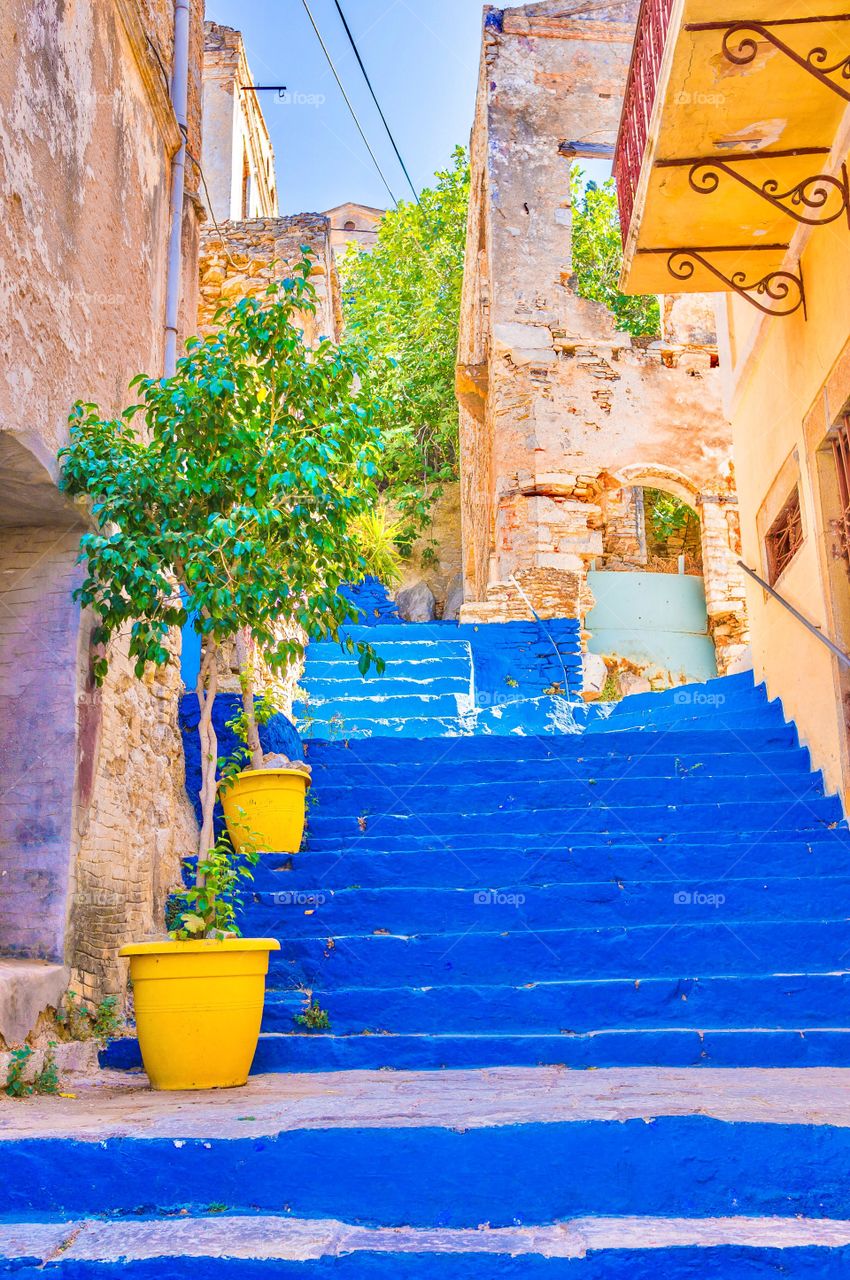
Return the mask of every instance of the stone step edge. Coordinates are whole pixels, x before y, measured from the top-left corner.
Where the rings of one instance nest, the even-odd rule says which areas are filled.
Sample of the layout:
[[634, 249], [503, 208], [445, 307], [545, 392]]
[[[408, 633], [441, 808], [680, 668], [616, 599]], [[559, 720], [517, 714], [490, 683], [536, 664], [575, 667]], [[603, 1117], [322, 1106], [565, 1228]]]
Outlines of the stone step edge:
[[[379, 1067], [300, 1073], [259, 1072], [237, 1089], [186, 1094], [152, 1093], [142, 1072], [109, 1072], [93, 1083], [75, 1085], [75, 1097], [35, 1097], [22, 1108], [9, 1106], [0, 1133], [0, 1151], [5, 1159], [9, 1143], [46, 1141], [98, 1144], [111, 1139], [193, 1141], [265, 1138], [293, 1130], [339, 1128], [425, 1128], [478, 1129], [511, 1125], [699, 1116], [725, 1122], [848, 1127], [850, 1120], [846, 1103], [850, 1068], [835, 1066], [754, 1067], [612, 1066], [577, 1071], [558, 1064], [473, 1067], [383, 1069]], [[291, 1036], [269, 1035], [268, 1040], [289, 1041]], [[321, 1037], [298, 1033], [304, 1040]]]
[[0, 1259], [34, 1261], [42, 1265], [53, 1262], [133, 1262], [147, 1260], [222, 1259], [305, 1262], [355, 1253], [535, 1255], [546, 1258], [582, 1259], [590, 1252], [687, 1248], [707, 1249], [732, 1246], [754, 1249], [840, 1248], [850, 1245], [850, 1220], [781, 1217], [663, 1218], [659, 1217], [579, 1218], [541, 1226], [445, 1228], [367, 1227], [326, 1219], [313, 1220], [271, 1215], [245, 1217], [224, 1214], [138, 1221], [104, 1221], [85, 1219], [61, 1223], [20, 1222], [0, 1224]]

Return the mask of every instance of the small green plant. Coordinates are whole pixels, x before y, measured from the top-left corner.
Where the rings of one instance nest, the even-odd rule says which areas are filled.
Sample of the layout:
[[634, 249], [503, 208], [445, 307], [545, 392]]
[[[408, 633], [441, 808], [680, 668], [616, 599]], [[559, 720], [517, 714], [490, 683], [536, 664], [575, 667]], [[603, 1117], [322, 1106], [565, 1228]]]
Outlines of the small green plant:
[[69, 1039], [77, 1041], [88, 1040], [91, 1036], [92, 1014], [89, 1008], [76, 992], [70, 989], [64, 995], [61, 1005], [57, 1008], [56, 1021], [67, 1032]]
[[60, 1090], [60, 1083], [55, 1051], [55, 1042], [50, 1042], [44, 1054], [42, 1064], [34, 1079], [33, 1090], [36, 1094], [49, 1095], [57, 1095]]
[[24, 1079], [24, 1075], [33, 1051], [28, 1045], [11, 1051], [11, 1056], [7, 1071], [5, 1086], [5, 1091], [8, 1097], [18, 1099], [30, 1096], [33, 1092], [33, 1084]]
[[330, 1020], [327, 1011], [321, 1008], [318, 1003], [309, 997], [303, 1013], [295, 1015], [294, 1021], [310, 1031], [326, 1030], [330, 1029]]
[[180, 903], [172, 917], [176, 924], [168, 933], [176, 941], [204, 938], [223, 938], [240, 936], [236, 915], [242, 904], [240, 885], [242, 880], [253, 879], [253, 868], [259, 860], [259, 854], [255, 849], [243, 847], [237, 858], [226, 832], [222, 832], [207, 856], [198, 863], [195, 883], [177, 897]]
[[119, 1008], [118, 996], [113, 995], [107, 996], [94, 1009], [81, 999], [75, 991], [68, 989], [56, 1013], [56, 1023], [66, 1031], [69, 1039], [77, 1041], [95, 1040], [103, 1048], [121, 1033], [123, 1021]]
[[618, 681], [616, 672], [609, 671], [601, 691], [600, 697], [602, 701], [609, 702], [621, 701], [622, 697]]
[[113, 994], [104, 998], [97, 1007], [92, 1022], [92, 1035], [101, 1048], [105, 1048], [109, 1042], [119, 1036], [123, 1028], [123, 1019], [118, 1006], [118, 997]]

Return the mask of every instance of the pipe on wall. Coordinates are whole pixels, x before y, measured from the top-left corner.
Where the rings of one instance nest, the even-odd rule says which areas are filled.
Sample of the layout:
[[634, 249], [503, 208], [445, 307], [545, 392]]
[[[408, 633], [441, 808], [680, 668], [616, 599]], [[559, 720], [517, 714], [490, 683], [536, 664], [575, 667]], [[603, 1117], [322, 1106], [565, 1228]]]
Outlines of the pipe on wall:
[[174, 49], [171, 88], [171, 101], [182, 137], [181, 145], [172, 159], [170, 217], [166, 285], [164, 375], [170, 377], [176, 371], [178, 328], [182, 272], [182, 232], [185, 179], [189, 62], [190, 0], [174, 0]]

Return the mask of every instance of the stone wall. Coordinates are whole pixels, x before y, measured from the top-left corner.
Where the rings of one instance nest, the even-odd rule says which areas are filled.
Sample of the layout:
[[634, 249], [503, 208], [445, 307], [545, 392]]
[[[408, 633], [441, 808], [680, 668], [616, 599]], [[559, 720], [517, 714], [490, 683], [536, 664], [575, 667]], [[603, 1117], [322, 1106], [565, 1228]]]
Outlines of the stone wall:
[[[5, 205], [0, 230], [0, 323], [6, 357], [0, 388], [0, 747], [6, 774], [0, 845], [0, 955], [36, 955], [67, 965], [91, 999], [124, 989], [117, 944], [152, 928], [166, 885], [176, 882], [186, 837], [180, 743], [174, 732], [178, 689], [172, 672], [137, 687], [119, 645], [110, 679], [99, 695], [90, 689], [90, 625], [70, 596], [80, 571], [74, 563], [84, 518], [58, 493], [56, 452], [67, 440], [67, 414], [76, 398], [95, 401], [111, 414], [128, 402], [130, 377], [162, 368], [171, 161], [182, 140], [166, 89], [172, 59], [172, 0], [88, 0], [70, 7], [59, 0], [11, 0], [4, 15], [8, 54], [0, 66], [0, 183]], [[197, 294], [197, 238], [200, 213], [190, 164], [184, 208], [183, 316], [194, 318]], [[203, 5], [192, 4], [188, 151], [200, 156], [200, 69]]]
[[431, 511], [431, 524], [415, 542], [410, 556], [403, 561], [401, 582], [395, 588], [395, 594], [422, 581], [426, 582], [434, 595], [438, 611], [441, 617], [449, 593], [462, 577], [461, 521], [460, 514], [460, 487], [458, 483], [447, 483], [442, 486], [442, 496], [434, 502]]
[[300, 259], [302, 246], [309, 248], [315, 258], [311, 278], [317, 292], [318, 310], [316, 315], [303, 317], [306, 340], [314, 344], [322, 335], [336, 341], [341, 327], [339, 282], [330, 245], [330, 225], [327, 216], [307, 213], [286, 217], [221, 222], [218, 228], [205, 226], [201, 238], [198, 331], [203, 335], [214, 330], [214, 315], [220, 307], [238, 302], [241, 297], [262, 295], [271, 280], [283, 278], [290, 267]]
[[590, 601], [585, 584], [587, 566], [604, 551], [605, 514], [628, 500], [619, 490], [649, 484], [683, 496], [703, 518], [703, 554], [707, 592], [721, 670], [740, 657], [746, 642], [742, 575], [737, 571], [730, 427], [722, 411], [720, 377], [710, 309], [704, 300], [664, 304], [664, 337], [650, 344], [617, 332], [613, 316], [602, 306], [579, 297], [571, 269], [570, 164], [609, 152], [615, 139], [638, 5], [630, 0], [604, 7], [551, 1], [511, 10], [485, 9], [481, 68], [471, 150], [472, 180], [457, 382], [460, 407], [465, 620], [508, 617], [525, 608], [512, 579], [519, 581], [539, 613], [579, 617]]

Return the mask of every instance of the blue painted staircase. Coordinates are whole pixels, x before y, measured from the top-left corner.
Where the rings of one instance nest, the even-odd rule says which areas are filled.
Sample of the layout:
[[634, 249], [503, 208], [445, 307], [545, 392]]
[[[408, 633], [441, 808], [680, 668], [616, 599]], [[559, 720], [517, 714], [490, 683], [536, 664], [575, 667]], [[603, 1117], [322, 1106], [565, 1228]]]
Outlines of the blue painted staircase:
[[[0, 1191], [0, 1274], [80, 1280], [205, 1277], [394, 1280], [698, 1280], [843, 1280], [850, 1272], [850, 1136], [846, 1108], [850, 1054], [850, 834], [779, 706], [745, 675], [588, 709], [579, 700], [576, 628], [407, 626], [376, 610], [368, 637], [388, 655], [385, 675], [359, 676], [354, 660], [318, 644], [309, 651], [300, 721], [315, 774], [307, 844], [298, 855], [264, 855], [241, 923], [246, 932], [279, 936], [254, 1078], [246, 1090], [213, 1097], [108, 1097], [86, 1130], [53, 1098], [0, 1124], [0, 1159], [12, 1173]], [[294, 1020], [311, 1001], [329, 1014], [330, 1029], [307, 1032]]]
[[[318, 693], [325, 714], [307, 750], [315, 772], [307, 848], [297, 856], [267, 856], [258, 872], [243, 928], [281, 938], [282, 951], [272, 958], [269, 996], [256, 1069], [419, 1068], [551, 1064], [572, 1066], [844, 1064], [850, 1060], [850, 841], [837, 799], [826, 796], [793, 729], [748, 674], [629, 699], [611, 708], [569, 706], [569, 733], [539, 719], [540, 690], [528, 698], [525, 675], [507, 716], [468, 727], [466, 718], [476, 699], [476, 672], [465, 664], [456, 628], [421, 636], [397, 625], [372, 630], [401, 651], [383, 677], [360, 678], [351, 659], [331, 661], [322, 645], [310, 652], [304, 684]], [[329, 1014], [330, 1031], [304, 1032], [294, 1020], [310, 999]], [[336, 738], [326, 736], [333, 709], [341, 709], [345, 726]], [[445, 713], [445, 699], [467, 704]]]

